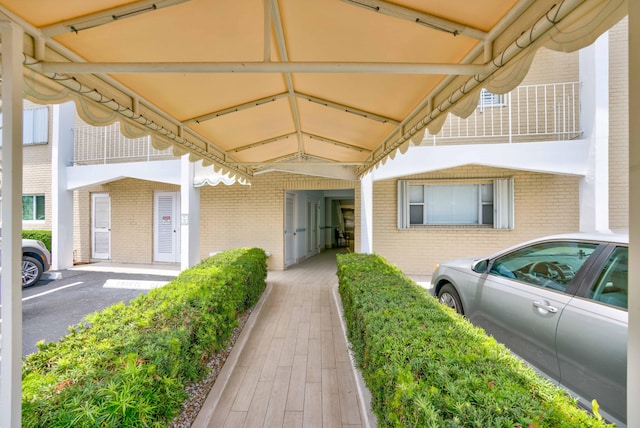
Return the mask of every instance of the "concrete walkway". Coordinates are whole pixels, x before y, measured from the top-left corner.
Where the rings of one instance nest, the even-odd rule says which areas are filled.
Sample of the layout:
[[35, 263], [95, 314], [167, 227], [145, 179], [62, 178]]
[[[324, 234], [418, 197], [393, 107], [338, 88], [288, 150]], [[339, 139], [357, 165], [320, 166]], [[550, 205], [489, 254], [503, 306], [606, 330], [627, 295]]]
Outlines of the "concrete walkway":
[[267, 289], [251, 315], [192, 427], [370, 427], [368, 414], [367, 390], [360, 386], [349, 355], [340, 315], [336, 273], [335, 250], [329, 250], [287, 270], [268, 272]]

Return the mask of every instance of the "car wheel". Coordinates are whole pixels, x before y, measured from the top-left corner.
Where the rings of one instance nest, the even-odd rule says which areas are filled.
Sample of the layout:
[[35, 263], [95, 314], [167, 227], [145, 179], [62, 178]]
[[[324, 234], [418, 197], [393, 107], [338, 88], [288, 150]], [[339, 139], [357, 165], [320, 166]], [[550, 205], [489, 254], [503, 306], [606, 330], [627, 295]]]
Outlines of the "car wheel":
[[28, 256], [23, 256], [22, 261], [22, 287], [28, 287], [33, 285], [39, 280], [42, 275], [43, 271], [43, 267], [40, 261], [35, 258]]
[[438, 295], [438, 299], [440, 303], [455, 310], [459, 314], [464, 314], [463, 307], [459, 296], [452, 284], [448, 283], [440, 288]]

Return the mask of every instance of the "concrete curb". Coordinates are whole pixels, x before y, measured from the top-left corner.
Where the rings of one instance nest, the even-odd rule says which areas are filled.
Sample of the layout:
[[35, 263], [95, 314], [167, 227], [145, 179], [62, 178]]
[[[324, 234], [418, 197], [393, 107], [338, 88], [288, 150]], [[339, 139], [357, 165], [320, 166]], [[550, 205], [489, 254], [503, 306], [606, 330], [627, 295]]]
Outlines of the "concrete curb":
[[272, 289], [271, 283], [267, 282], [266, 288], [251, 314], [225, 362], [213, 386], [192, 425], [191, 428], [207, 428], [211, 419], [221, 397], [227, 385], [232, 373], [252, 331], [255, 326], [256, 321], [262, 309], [264, 303], [270, 294]]
[[349, 347], [348, 349], [354, 377], [356, 380], [356, 384], [358, 391], [358, 400], [360, 404], [360, 410], [363, 421], [365, 425], [364, 428], [376, 428], [378, 425], [376, 416], [371, 409], [371, 395], [357, 366], [347, 337], [347, 332], [341, 300], [338, 295], [338, 283], [333, 288], [333, 299], [339, 314], [340, 321], [345, 340]]

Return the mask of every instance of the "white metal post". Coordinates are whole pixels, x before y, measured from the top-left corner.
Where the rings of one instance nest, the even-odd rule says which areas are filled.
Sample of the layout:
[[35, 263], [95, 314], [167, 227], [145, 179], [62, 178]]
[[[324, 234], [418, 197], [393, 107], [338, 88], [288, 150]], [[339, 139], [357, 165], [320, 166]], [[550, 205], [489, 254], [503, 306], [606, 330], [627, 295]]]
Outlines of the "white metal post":
[[2, 338], [0, 384], [0, 428], [21, 427], [21, 374], [22, 352], [22, 313], [21, 242], [22, 220], [21, 212], [23, 165], [22, 141], [23, 137], [23, 76], [22, 61], [23, 31], [17, 24], [0, 21], [2, 65], [2, 133], [3, 138], [2, 157], [3, 168], [2, 205], [2, 271], [1, 276], [2, 312], [1, 334]]
[[629, 89], [628, 93], [629, 109], [629, 214], [630, 238], [629, 261], [629, 302], [628, 309], [629, 317], [627, 369], [627, 427], [640, 427], [640, 366], [638, 362], [640, 358], [640, 290], [637, 286], [640, 282], [640, 119], [640, 80], [631, 77], [640, 74], [640, 17], [640, 2], [630, 1], [628, 5], [629, 17]]

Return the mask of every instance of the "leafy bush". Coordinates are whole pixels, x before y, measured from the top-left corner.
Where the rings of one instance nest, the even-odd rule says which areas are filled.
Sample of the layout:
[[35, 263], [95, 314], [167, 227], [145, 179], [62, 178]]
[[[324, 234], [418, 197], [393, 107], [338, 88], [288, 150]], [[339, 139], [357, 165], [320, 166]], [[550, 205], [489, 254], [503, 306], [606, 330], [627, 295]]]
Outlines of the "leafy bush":
[[400, 271], [379, 256], [358, 254], [338, 255], [339, 288], [343, 303], [349, 338], [358, 364], [372, 396], [372, 404], [380, 426], [425, 427], [601, 427], [607, 424], [577, 407], [573, 399], [539, 375], [500, 344], [450, 309], [443, 306]]
[[51, 250], [51, 242], [52, 232], [49, 230], [22, 230], [22, 238], [29, 239], [34, 239], [42, 241], [50, 252]]
[[39, 344], [39, 352], [26, 357], [23, 366], [23, 427], [111, 427], [166, 426], [178, 412], [186, 398], [185, 385], [202, 378], [207, 372], [206, 363], [209, 357], [225, 348], [233, 330], [237, 325], [237, 316], [255, 303], [264, 289], [267, 271], [265, 251], [256, 248], [230, 250], [209, 258], [182, 273], [167, 285], [139, 296], [127, 305], [120, 303], [87, 316], [85, 322], [70, 328], [70, 333], [57, 343]]

